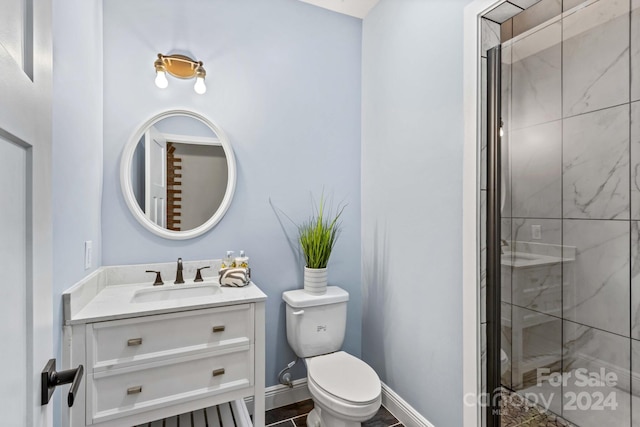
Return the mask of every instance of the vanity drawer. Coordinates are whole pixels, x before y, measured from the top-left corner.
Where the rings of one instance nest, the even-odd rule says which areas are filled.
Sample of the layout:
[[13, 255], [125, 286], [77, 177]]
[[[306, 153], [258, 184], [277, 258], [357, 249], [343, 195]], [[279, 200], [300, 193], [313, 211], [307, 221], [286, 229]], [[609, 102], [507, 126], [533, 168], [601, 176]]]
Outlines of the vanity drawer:
[[250, 391], [253, 384], [253, 346], [244, 346], [215, 353], [181, 358], [173, 362], [158, 362], [104, 372], [93, 373], [88, 376], [88, 399], [87, 424], [97, 423], [152, 410], [169, 405], [184, 403], [193, 400], [216, 395], [246, 388]]
[[134, 364], [183, 356], [253, 343], [253, 306], [248, 304], [210, 309], [135, 318], [117, 321], [95, 323], [87, 326], [88, 359], [91, 372], [124, 367]]

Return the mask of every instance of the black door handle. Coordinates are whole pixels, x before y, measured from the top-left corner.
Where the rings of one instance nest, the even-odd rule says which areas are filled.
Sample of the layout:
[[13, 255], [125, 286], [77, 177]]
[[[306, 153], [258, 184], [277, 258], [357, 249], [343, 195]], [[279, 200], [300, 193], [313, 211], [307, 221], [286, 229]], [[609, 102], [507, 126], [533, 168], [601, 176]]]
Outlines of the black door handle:
[[72, 407], [83, 375], [84, 370], [83, 365], [79, 365], [78, 368], [57, 372], [56, 369], [56, 359], [50, 359], [45, 366], [45, 367], [41, 374], [41, 405], [47, 405], [57, 386], [72, 383], [67, 398], [68, 407]]

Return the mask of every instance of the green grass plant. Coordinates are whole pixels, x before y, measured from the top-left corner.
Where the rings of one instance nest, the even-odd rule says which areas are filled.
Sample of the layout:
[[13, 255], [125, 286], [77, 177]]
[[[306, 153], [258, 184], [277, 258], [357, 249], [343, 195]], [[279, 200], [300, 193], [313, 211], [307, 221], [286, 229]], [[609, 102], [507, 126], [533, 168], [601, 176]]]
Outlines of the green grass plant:
[[341, 223], [339, 220], [346, 206], [338, 206], [334, 215], [331, 208], [326, 207], [326, 201], [323, 193], [318, 204], [314, 206], [314, 211], [310, 218], [298, 226], [299, 240], [308, 269], [309, 268], [326, 268], [332, 251], [341, 230]]

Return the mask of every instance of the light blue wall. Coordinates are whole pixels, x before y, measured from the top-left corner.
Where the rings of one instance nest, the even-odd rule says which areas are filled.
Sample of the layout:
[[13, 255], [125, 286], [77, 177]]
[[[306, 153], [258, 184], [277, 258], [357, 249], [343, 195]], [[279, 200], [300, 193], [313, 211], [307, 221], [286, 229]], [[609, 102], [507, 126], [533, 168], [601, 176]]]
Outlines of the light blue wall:
[[[290, 233], [296, 231], [286, 218], [279, 217], [269, 201], [295, 219], [302, 220], [310, 213], [310, 191], [319, 196], [323, 188], [337, 200], [349, 203], [344, 215], [344, 231], [338, 242], [330, 264], [329, 282], [345, 287], [351, 294], [345, 350], [360, 356], [361, 328], [360, 237], [360, 179], [361, 21], [293, 0], [136, 0], [111, 0], [104, 2], [104, 131], [103, 260], [105, 265], [132, 263], [221, 258], [227, 250], [245, 250], [251, 261], [254, 281], [267, 293], [267, 385], [277, 384], [276, 373], [295, 357], [286, 342], [282, 291], [302, 287], [302, 264], [293, 253], [280, 221]], [[142, 228], [130, 214], [121, 195], [119, 177], [120, 157], [125, 143], [142, 123], [159, 112], [180, 107], [202, 113], [223, 128], [233, 145], [238, 165], [237, 189], [232, 205], [223, 220], [207, 235], [188, 241], [172, 241], [159, 238]], [[160, 91], [154, 84], [154, 63], [157, 53], [171, 53], [175, 50], [190, 53], [205, 64], [208, 92], [200, 97], [193, 92], [193, 80], [182, 81], [169, 77], [169, 88]]]
[[[103, 139], [102, 56], [102, 0], [53, 0], [53, 102], [52, 106], [53, 122], [52, 192], [53, 207], [53, 261], [54, 347], [57, 359], [61, 361], [62, 292], [101, 265], [101, 224]], [[84, 243], [87, 239], [93, 241], [93, 266], [89, 269], [84, 269]], [[60, 425], [61, 393], [55, 393], [54, 425]]]
[[382, 0], [363, 22], [362, 132], [362, 204], [363, 314], [362, 357], [375, 368], [383, 381], [436, 426], [462, 426], [462, 240], [461, 235], [462, 213], [463, 102], [462, 86], [463, 8], [470, 0]]

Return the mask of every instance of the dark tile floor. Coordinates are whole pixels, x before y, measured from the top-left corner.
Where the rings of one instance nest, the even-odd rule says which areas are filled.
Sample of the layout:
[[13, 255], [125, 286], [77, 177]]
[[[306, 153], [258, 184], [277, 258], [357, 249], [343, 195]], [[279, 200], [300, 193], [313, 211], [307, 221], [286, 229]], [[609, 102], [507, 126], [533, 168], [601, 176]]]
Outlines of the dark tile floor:
[[[307, 400], [300, 402], [282, 407], [273, 409], [266, 412], [265, 423], [267, 427], [297, 427], [306, 426], [306, 418], [308, 413], [313, 409], [314, 405], [312, 400]], [[363, 423], [363, 427], [404, 427], [387, 409], [381, 406], [377, 414], [370, 420]]]

